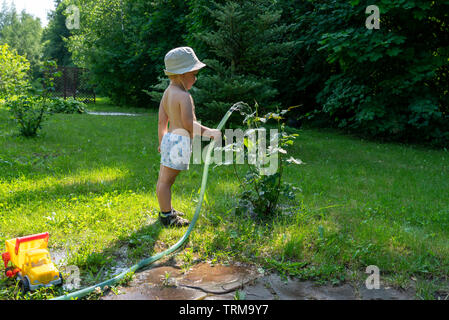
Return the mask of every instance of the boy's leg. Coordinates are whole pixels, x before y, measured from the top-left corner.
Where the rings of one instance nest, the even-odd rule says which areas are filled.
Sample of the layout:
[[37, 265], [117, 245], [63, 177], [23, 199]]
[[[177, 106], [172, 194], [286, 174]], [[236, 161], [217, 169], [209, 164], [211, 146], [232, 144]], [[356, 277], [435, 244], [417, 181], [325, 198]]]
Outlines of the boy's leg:
[[[187, 226], [189, 223], [189, 221], [185, 219], [178, 217], [180, 216], [172, 211], [171, 198], [171, 188], [180, 172], [181, 171], [166, 167], [161, 164], [160, 169], [159, 177], [157, 185], [157, 195], [160, 207], [161, 213], [160, 215], [162, 223], [166, 225]], [[167, 216], [164, 215], [167, 214]]]
[[172, 210], [171, 202], [171, 187], [174, 183], [180, 171], [176, 170], [166, 167], [161, 164], [160, 167], [159, 177], [157, 185], [157, 195], [161, 212], [167, 212]]

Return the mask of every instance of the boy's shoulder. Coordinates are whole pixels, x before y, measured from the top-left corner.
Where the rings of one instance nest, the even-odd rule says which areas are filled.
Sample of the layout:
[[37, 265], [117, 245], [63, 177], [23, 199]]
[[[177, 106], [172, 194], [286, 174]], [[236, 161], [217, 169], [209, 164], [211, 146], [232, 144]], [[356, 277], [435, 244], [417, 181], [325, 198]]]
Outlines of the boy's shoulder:
[[166, 94], [174, 95], [181, 97], [189, 97], [191, 96], [189, 92], [187, 91], [181, 90], [180, 88], [172, 87], [168, 87], [165, 91]]
[[178, 88], [168, 87], [170, 88], [167, 88], [164, 94], [164, 96], [170, 96], [170, 100], [178, 101], [182, 101], [189, 100], [192, 98], [190, 93], [187, 91], [182, 90]]

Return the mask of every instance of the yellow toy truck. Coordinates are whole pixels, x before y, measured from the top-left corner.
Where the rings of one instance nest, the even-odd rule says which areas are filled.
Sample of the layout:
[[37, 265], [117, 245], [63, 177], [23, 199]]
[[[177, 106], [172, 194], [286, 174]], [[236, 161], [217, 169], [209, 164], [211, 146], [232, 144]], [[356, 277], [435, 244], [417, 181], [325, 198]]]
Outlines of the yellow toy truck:
[[[17, 238], [16, 239], [6, 240], [6, 252], [1, 255], [6, 269], [6, 276], [12, 278], [17, 275], [22, 292], [32, 291], [42, 287], [49, 287], [55, 285], [62, 285], [63, 280], [61, 274], [52, 262], [47, 246], [48, 244], [49, 232], [40, 234]], [[13, 266], [8, 268], [9, 261]]]

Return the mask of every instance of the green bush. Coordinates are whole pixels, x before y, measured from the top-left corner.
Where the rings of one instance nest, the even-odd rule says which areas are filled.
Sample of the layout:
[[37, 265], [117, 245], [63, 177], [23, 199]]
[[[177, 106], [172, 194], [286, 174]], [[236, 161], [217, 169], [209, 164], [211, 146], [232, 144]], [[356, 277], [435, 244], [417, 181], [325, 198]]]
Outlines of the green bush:
[[10, 50], [8, 44], [0, 45], [0, 100], [12, 95], [23, 93], [29, 88], [28, 72], [30, 68], [30, 64], [26, 58], [17, 54], [16, 50]]
[[27, 96], [22, 95], [6, 101], [6, 105], [10, 110], [13, 116], [14, 121], [18, 122], [20, 134], [26, 137], [33, 137], [37, 135], [37, 130], [42, 128], [42, 123], [48, 115], [49, 107], [48, 103], [43, 97]]
[[50, 107], [50, 112], [53, 113], [63, 113], [68, 114], [81, 113], [86, 113], [86, 109], [87, 105], [82, 102], [78, 101], [71, 97], [67, 99], [59, 98], [55, 98], [51, 100]]
[[11, 96], [6, 99], [6, 106], [12, 114], [13, 121], [16, 121], [19, 126], [19, 133], [25, 137], [34, 137], [37, 135], [37, 131], [42, 128], [42, 123], [50, 113], [51, 101], [49, 98], [51, 91], [54, 91], [54, 82], [55, 78], [61, 76], [61, 73], [57, 71], [57, 65], [55, 61], [45, 61], [41, 67], [41, 71], [45, 75], [43, 79], [43, 88], [38, 96], [31, 95], [29, 92], [18, 95]]

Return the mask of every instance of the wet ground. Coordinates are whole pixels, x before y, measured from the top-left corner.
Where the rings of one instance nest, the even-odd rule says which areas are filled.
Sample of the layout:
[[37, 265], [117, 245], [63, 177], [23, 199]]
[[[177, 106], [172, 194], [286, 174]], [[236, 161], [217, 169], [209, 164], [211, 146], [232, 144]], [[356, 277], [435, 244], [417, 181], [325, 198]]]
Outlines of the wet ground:
[[384, 288], [369, 290], [364, 286], [355, 287], [346, 283], [340, 286], [324, 285], [319, 285], [311, 281], [300, 281], [296, 279], [282, 279], [278, 274], [265, 274], [254, 267], [239, 264], [229, 265], [213, 265], [206, 262], [202, 262], [193, 266], [188, 270], [183, 270], [176, 266], [162, 265], [136, 274], [128, 286], [118, 288], [118, 294], [109, 291], [102, 299], [107, 300], [233, 300], [237, 297], [248, 300], [386, 300], [413, 300], [415, 296], [414, 292], [397, 290], [392, 288]]

